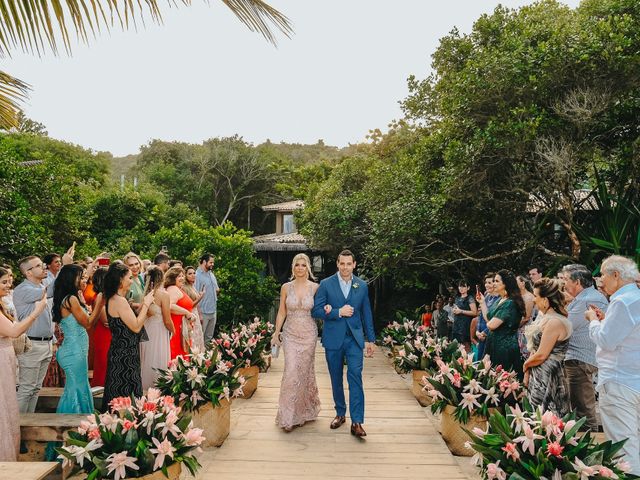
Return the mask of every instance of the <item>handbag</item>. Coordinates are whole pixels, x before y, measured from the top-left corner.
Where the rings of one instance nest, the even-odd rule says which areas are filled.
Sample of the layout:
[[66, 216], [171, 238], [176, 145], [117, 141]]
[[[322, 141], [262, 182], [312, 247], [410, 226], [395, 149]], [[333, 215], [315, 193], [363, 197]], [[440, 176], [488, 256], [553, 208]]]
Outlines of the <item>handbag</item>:
[[27, 336], [25, 332], [19, 336], [14, 338], [13, 339], [13, 346], [15, 354], [18, 355], [25, 353], [31, 350], [33, 346], [31, 340]]

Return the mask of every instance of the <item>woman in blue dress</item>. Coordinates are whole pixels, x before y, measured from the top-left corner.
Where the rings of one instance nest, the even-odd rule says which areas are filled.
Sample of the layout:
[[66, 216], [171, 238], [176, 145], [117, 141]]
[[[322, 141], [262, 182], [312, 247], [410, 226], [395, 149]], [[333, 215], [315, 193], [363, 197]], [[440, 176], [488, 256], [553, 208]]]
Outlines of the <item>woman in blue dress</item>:
[[56, 356], [58, 362], [65, 372], [66, 380], [64, 390], [57, 409], [57, 413], [93, 413], [94, 407], [88, 376], [88, 348], [89, 342], [87, 330], [91, 328], [101, 312], [103, 302], [101, 293], [96, 298], [92, 313], [88, 313], [87, 307], [79, 294], [83, 270], [81, 266], [73, 264], [64, 266], [60, 271], [54, 285], [54, 296], [52, 312], [53, 321], [59, 323], [64, 336], [63, 344], [58, 350]]
[[[64, 371], [66, 379], [64, 390], [55, 413], [74, 414], [90, 414], [94, 412], [94, 405], [88, 375], [88, 354], [89, 340], [87, 330], [91, 328], [100, 314], [103, 304], [102, 294], [97, 294], [91, 315], [80, 294], [83, 269], [80, 265], [71, 264], [63, 266], [55, 280], [52, 313], [53, 321], [60, 324], [64, 339], [56, 354], [57, 362]], [[50, 443], [47, 449], [46, 456], [48, 460], [54, 460], [57, 455], [52, 448], [61, 444]]]

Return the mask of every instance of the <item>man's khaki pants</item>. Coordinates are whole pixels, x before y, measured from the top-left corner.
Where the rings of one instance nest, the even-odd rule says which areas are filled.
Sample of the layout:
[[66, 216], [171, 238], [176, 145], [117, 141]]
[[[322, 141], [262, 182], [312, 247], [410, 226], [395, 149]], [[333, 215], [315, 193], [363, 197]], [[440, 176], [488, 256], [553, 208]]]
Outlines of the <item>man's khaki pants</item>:
[[594, 373], [597, 373], [597, 367], [581, 361], [572, 359], [564, 361], [564, 366], [565, 378], [569, 393], [572, 408], [576, 413], [578, 418], [586, 417], [587, 421], [584, 426], [594, 432], [598, 432], [598, 424], [596, 414], [596, 403], [595, 390], [593, 382]]

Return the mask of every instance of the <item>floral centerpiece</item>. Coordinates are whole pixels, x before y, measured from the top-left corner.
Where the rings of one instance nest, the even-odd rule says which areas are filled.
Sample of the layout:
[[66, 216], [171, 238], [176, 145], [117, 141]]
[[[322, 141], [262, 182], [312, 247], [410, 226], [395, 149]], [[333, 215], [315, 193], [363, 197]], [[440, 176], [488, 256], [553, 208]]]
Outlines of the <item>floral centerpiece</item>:
[[399, 347], [397, 356], [394, 362], [398, 370], [403, 373], [407, 373], [413, 370], [431, 371], [439, 368], [436, 362], [437, 357], [445, 363], [448, 363], [466, 353], [463, 346], [459, 345], [456, 340], [450, 341], [445, 338], [436, 338], [421, 331], [411, 340], [407, 340]]
[[558, 480], [615, 479], [621, 480], [639, 477], [628, 473], [630, 464], [621, 460], [618, 453], [624, 442], [613, 443], [609, 441], [598, 443], [592, 438], [590, 432], [583, 434], [577, 433], [587, 419], [576, 420], [573, 413], [559, 419], [552, 411], [533, 410], [525, 400], [522, 411], [519, 406], [505, 407], [506, 414], [497, 413], [493, 415], [486, 430], [476, 429], [469, 433], [471, 447], [477, 452], [473, 459], [481, 470], [482, 478], [489, 480], [498, 479], [539, 480], [537, 479]]
[[437, 358], [438, 371], [429, 379], [432, 388], [426, 387], [434, 398], [432, 409], [433, 413], [441, 412], [447, 406], [454, 407], [454, 417], [461, 423], [467, 423], [472, 415], [477, 415], [489, 419], [489, 410], [495, 408], [502, 408], [508, 404], [515, 405], [525, 394], [524, 387], [518, 380], [515, 372], [506, 371], [499, 365], [493, 369], [489, 356], [485, 356], [483, 360], [478, 362], [473, 362], [473, 354], [465, 354], [447, 363]]
[[233, 362], [223, 360], [223, 354], [217, 350], [207, 350], [203, 352], [195, 351], [188, 355], [178, 356], [171, 360], [166, 370], [161, 370], [155, 385], [163, 394], [172, 396], [177, 404], [181, 405], [184, 410], [191, 411], [197, 411], [204, 405], [211, 404], [215, 407], [220, 406], [221, 402], [242, 395], [242, 389], [245, 383], [244, 377], [239, 374], [237, 367]]
[[105, 479], [139, 478], [161, 470], [165, 477], [169, 477], [168, 469], [172, 469], [175, 464], [184, 464], [194, 476], [200, 465], [192, 453], [197, 450], [204, 440], [201, 429], [193, 428], [190, 415], [184, 414], [181, 408], [176, 405], [172, 396], [162, 396], [159, 390], [150, 388], [146, 397], [119, 397], [111, 400], [109, 413], [89, 415], [75, 431], [70, 431], [63, 447], [55, 448], [64, 462], [64, 467], [71, 465], [76, 469], [80, 468], [86, 472], [88, 480]]
[[420, 334], [426, 333], [426, 327], [425, 327], [414, 321], [404, 318], [401, 322], [395, 321], [388, 324], [381, 332], [382, 345], [391, 348], [403, 344], [414, 339]]
[[167, 370], [161, 370], [155, 386], [163, 393], [170, 396], [185, 410], [194, 412], [193, 420], [195, 425], [203, 429], [207, 438], [205, 446], [220, 446], [230, 433], [230, 400], [242, 395], [246, 382], [239, 369], [233, 362], [223, 360], [221, 352], [217, 350], [208, 350], [204, 352], [195, 351], [188, 355], [178, 356], [170, 362]]

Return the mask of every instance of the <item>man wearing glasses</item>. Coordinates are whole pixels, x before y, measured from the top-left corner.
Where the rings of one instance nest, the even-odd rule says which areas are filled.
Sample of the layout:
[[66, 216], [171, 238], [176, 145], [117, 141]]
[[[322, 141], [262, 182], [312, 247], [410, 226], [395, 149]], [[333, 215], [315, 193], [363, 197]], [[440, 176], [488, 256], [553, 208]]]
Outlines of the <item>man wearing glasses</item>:
[[[19, 370], [19, 384], [17, 394], [20, 413], [31, 413], [35, 412], [38, 396], [52, 356], [52, 348], [53, 330], [51, 312], [50, 308], [46, 308], [27, 331], [27, 335], [32, 344], [32, 349], [18, 356]], [[46, 266], [39, 257], [29, 256], [20, 261], [19, 267], [25, 279], [22, 283], [15, 288], [13, 298], [18, 321], [22, 321], [34, 311], [36, 302], [42, 299], [46, 288], [42, 281], [48, 276]]]

